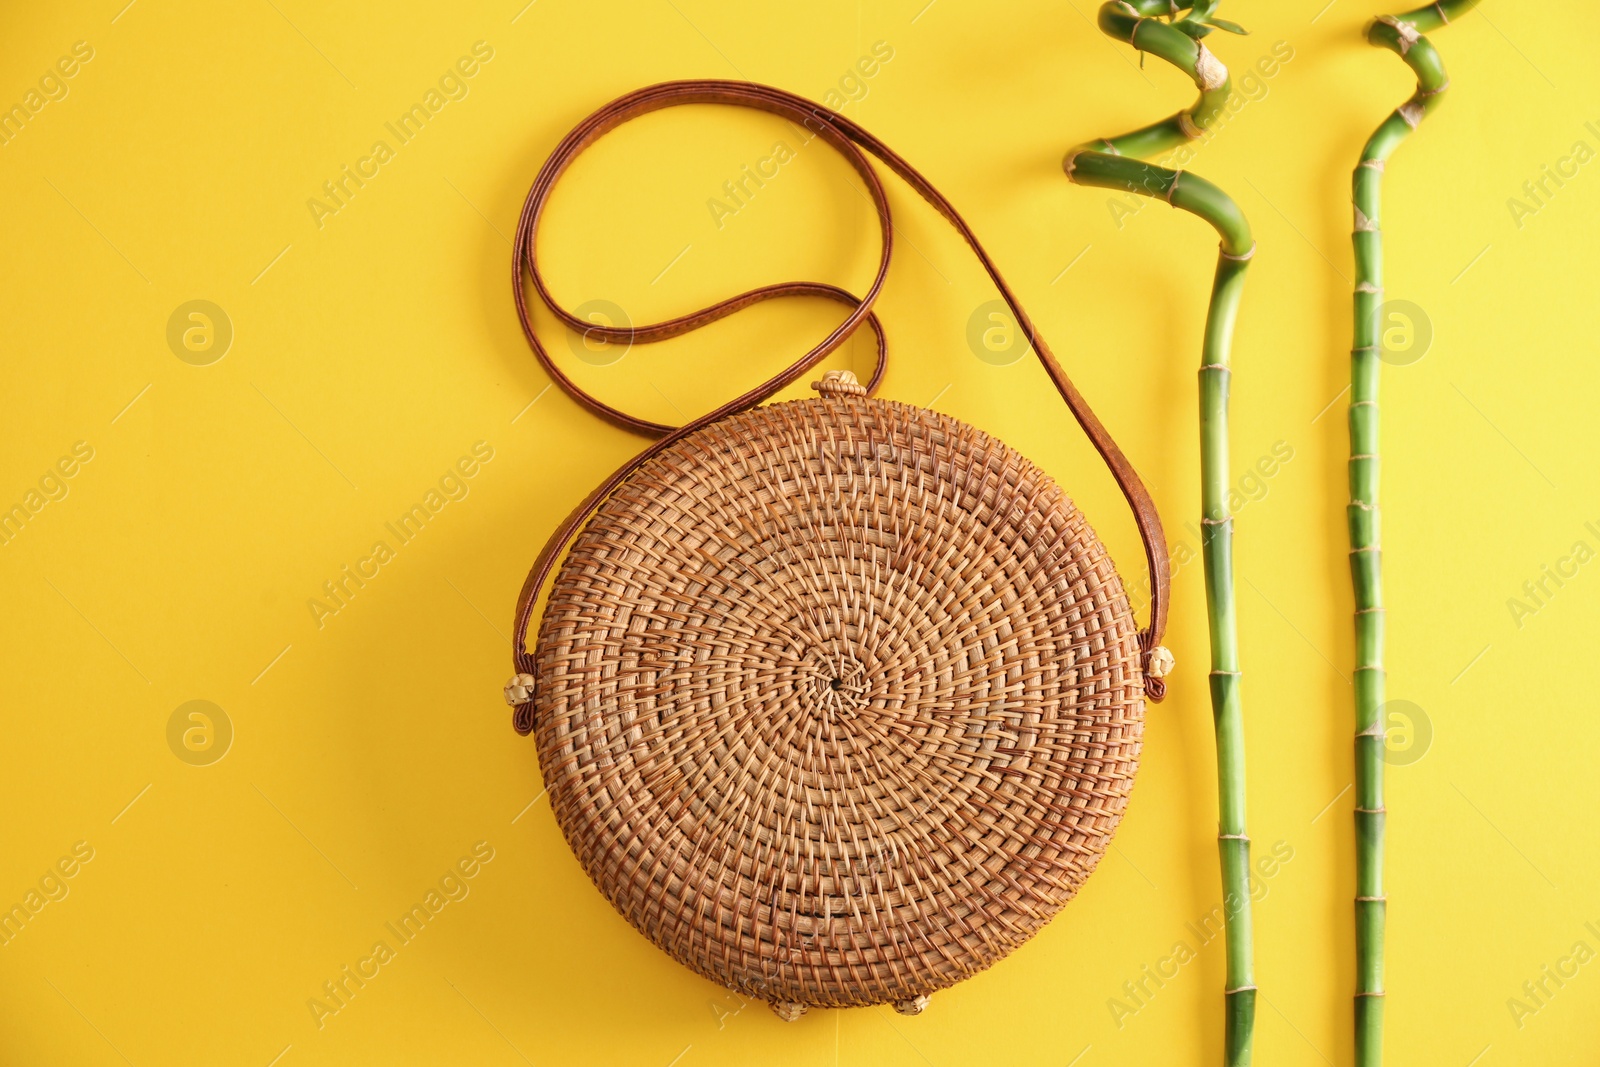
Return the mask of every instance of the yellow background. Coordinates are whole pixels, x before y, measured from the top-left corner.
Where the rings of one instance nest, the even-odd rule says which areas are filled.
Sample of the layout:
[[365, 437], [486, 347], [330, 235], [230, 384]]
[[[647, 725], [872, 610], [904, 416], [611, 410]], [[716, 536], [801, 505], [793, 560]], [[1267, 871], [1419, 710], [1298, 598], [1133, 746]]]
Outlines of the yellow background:
[[[543, 800], [533, 744], [512, 734], [502, 697], [513, 597], [547, 531], [639, 444], [551, 390], [520, 339], [509, 296], [509, 236], [535, 169], [569, 126], [617, 93], [688, 75], [757, 79], [821, 99], [878, 40], [894, 52], [844, 108], [921, 167], [966, 212], [1066, 365], [1152, 485], [1176, 546], [1198, 508], [1194, 367], [1216, 240], [1201, 223], [1154, 203], [1120, 221], [1106, 193], [1068, 185], [1057, 164], [1065, 146], [1157, 119], [1194, 98], [1186, 78], [1100, 37], [1089, 2], [714, 4], [698, 0], [379, 5], [107, 3], [12, 6], [0, 19], [0, 106], [20, 101], [78, 40], [95, 54], [0, 153], [5, 229], [0, 506], [12, 507], [80, 440], [95, 454], [0, 552], [4, 607], [1, 907], [20, 902], [80, 840], [94, 855], [0, 952], [0, 1059], [9, 1064], [978, 1064], [1212, 1064], [1220, 1057], [1222, 950], [1214, 941], [1130, 1017], [1109, 1004], [1220, 901], [1199, 565], [1179, 569], [1171, 639], [1180, 667], [1169, 701], [1152, 710], [1143, 773], [1114, 850], [1080, 896], [1034, 942], [909, 1020], [882, 1009], [818, 1013], [789, 1026], [675, 965], [613, 914], [568, 853]], [[1582, 141], [1600, 149], [1599, 17], [1590, 5], [1493, 3], [1435, 36], [1455, 82], [1447, 102], [1397, 154], [1386, 181], [1390, 293], [1425, 308], [1435, 336], [1423, 360], [1385, 369], [1383, 440], [1392, 696], [1422, 707], [1434, 734], [1424, 759], [1390, 768], [1389, 1050], [1394, 1064], [1592, 1063], [1600, 1043], [1600, 963], [1587, 962], [1534, 1013], [1515, 1020], [1507, 1002], [1600, 929], [1600, 721], [1592, 694], [1600, 565], [1587, 563], [1519, 627], [1506, 602], [1583, 542], [1600, 549], [1595, 294], [1600, 258], [1600, 164], [1589, 163], [1519, 226], [1506, 202]], [[1258, 1063], [1348, 1063], [1352, 987], [1351, 623], [1342, 516], [1350, 274], [1348, 174], [1368, 131], [1411, 90], [1401, 62], [1360, 43], [1366, 0], [1234, 0], [1222, 10], [1254, 33], [1210, 42], [1237, 74], [1284, 41], [1294, 52], [1191, 165], [1238, 197], [1260, 239], [1239, 319], [1232, 441], [1238, 475], [1282, 441], [1294, 452], [1239, 515], [1238, 584], [1254, 841], [1293, 848], [1257, 907]], [[810, 277], [861, 288], [875, 250], [867, 204], [839, 161], [812, 145], [719, 228], [705, 202], [793, 130], [755, 114], [698, 109], [653, 116], [608, 138], [569, 173], [542, 246], [566, 305], [606, 298], [648, 322], [761, 282]], [[998, 434], [1058, 475], [1135, 576], [1137, 544], [1113, 487], [1031, 361], [994, 367], [967, 348], [967, 318], [993, 293], [933, 213], [896, 188], [900, 246], [883, 311], [894, 354], [884, 395], [937, 407]], [[839, 315], [832, 304], [757, 309], [696, 336], [590, 368], [551, 330], [560, 357], [605, 396], [667, 420], [707, 409], [799, 353]], [[469, 887], [320, 1029], [307, 1005], [479, 841], [494, 850]], [[479, 40], [494, 51], [455, 99], [320, 228], [306, 205]], [[193, 367], [168, 349], [168, 317], [195, 298], [224, 308], [235, 337], [221, 361]], [[220, 706], [235, 734], [223, 760], [194, 767], [168, 747], [168, 719], [191, 699]], [[494, 455], [409, 545], [384, 530], [480, 440]], [[383, 538], [395, 557], [320, 628], [306, 602]], [[865, 369], [864, 344], [833, 362]]]

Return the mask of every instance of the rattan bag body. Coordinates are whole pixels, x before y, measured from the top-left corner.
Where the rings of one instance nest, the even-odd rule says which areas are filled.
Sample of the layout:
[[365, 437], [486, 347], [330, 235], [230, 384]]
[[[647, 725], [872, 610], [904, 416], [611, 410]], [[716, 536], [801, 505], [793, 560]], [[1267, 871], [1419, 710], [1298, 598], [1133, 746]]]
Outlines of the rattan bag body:
[[554, 569], [534, 648], [518, 648], [518, 676], [508, 689], [519, 730], [533, 733], [554, 816], [579, 862], [613, 906], [656, 945], [699, 974], [796, 1018], [807, 1007], [888, 1004], [920, 1012], [930, 994], [986, 968], [1028, 939], [1074, 895], [1105, 852], [1126, 805], [1139, 757], [1153, 633], [1136, 627], [1122, 583], [1099, 539], [1060, 485], [999, 439], [932, 410], [876, 399], [848, 372], [830, 371], [814, 384], [818, 397], [762, 406], [737, 403], [669, 433], [600, 488], [557, 533], [525, 587], [516, 630], [522, 641], [540, 588]]

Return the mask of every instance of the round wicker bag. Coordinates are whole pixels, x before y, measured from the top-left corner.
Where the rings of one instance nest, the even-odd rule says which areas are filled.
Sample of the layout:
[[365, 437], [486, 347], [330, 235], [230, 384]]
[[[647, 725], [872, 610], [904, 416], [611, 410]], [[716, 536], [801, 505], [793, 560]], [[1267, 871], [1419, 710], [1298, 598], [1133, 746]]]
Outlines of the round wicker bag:
[[[1108, 553], [1068, 496], [1050, 477], [998, 439], [937, 412], [871, 397], [883, 368], [882, 332], [870, 310], [877, 283], [832, 338], [761, 388], [681, 428], [655, 426], [611, 409], [566, 381], [534, 336], [524, 299], [525, 277], [564, 322], [624, 341], [670, 336], [767, 296], [763, 289], [657, 327], [595, 329], [554, 306], [538, 273], [533, 238], [548, 189], [576, 152], [628, 117], [682, 102], [734, 103], [784, 114], [859, 157], [859, 145], [885, 161], [974, 241], [954, 211], [917, 173], [848, 121], [780, 91], [736, 82], [659, 85], [609, 104], [567, 138], [535, 183], [517, 240], [517, 303], [536, 353], [560, 383], [598, 413], [659, 439], [605, 483], [557, 530], [525, 584], [515, 624], [517, 675], [506, 689], [518, 731], [533, 733], [554, 816], [579, 862], [615, 908], [656, 945], [698, 973], [795, 1019], [809, 1006], [889, 1005], [920, 1013], [931, 993], [981, 971], [1027, 940], [1073, 896], [1104, 853], [1126, 805], [1139, 757], [1145, 696], [1158, 697], [1169, 656], [1156, 645], [1165, 598], [1159, 523], [1139, 481], [1020, 313], [1023, 330], [1133, 503], [1152, 561], [1152, 628], [1140, 633]], [[829, 353], [861, 321], [879, 336], [879, 367], [867, 386], [841, 370], [822, 374], [816, 398], [756, 406]], [[536, 599], [554, 570], [533, 651], [525, 647]], [[838, 295], [818, 283], [795, 283], [772, 295]], [[887, 200], [870, 178], [884, 224], [887, 268]], [[1015, 301], [978, 247], [1008, 304]]]

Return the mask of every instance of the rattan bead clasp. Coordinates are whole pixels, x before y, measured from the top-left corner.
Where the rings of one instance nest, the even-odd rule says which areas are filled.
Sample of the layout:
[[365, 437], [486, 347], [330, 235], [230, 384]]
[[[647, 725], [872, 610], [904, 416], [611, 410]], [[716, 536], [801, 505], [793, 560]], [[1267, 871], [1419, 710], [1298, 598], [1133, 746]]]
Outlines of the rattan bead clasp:
[[[808, 1006], [800, 1002], [786, 1001], [776, 1001], [769, 1005], [772, 1011], [781, 1019], [787, 1022], [795, 1022], [808, 1012]], [[928, 1007], [931, 998], [927, 995], [918, 995], [893, 1002], [892, 1006], [897, 1013], [907, 1016], [921, 1015]]]
[[854, 373], [848, 370], [827, 370], [820, 380], [811, 383], [811, 388], [825, 398], [840, 396], [867, 396], [868, 389], [860, 383]]
[[925, 1011], [930, 1002], [930, 997], [926, 995], [918, 995], [913, 997], [893, 1002], [893, 1007], [896, 1012], [902, 1015], [911, 1016], [919, 1015]]
[[1153, 678], [1161, 679], [1169, 675], [1175, 668], [1175, 658], [1172, 652], [1164, 646], [1158, 645], [1152, 649], [1149, 656], [1148, 675]]
[[531, 702], [536, 681], [534, 675], [523, 673], [518, 673], [506, 685], [503, 690], [507, 704], [514, 707]]

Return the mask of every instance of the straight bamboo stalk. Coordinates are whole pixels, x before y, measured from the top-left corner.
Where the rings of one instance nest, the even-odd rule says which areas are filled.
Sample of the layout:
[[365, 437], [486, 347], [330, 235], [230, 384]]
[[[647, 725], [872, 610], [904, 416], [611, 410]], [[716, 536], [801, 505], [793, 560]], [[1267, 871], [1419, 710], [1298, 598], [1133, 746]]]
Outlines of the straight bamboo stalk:
[[1216, 3], [1174, 3], [1169, 0], [1113, 0], [1099, 10], [1099, 27], [1110, 36], [1164, 59], [1190, 75], [1202, 93], [1194, 106], [1167, 119], [1119, 137], [1089, 142], [1069, 150], [1063, 162], [1068, 177], [1076, 183], [1121, 190], [1162, 199], [1211, 223], [1222, 240], [1208, 312], [1199, 377], [1202, 496], [1202, 545], [1211, 656], [1209, 681], [1217, 748], [1219, 800], [1219, 852], [1226, 932], [1225, 1063], [1230, 1067], [1246, 1067], [1252, 1060], [1256, 991], [1254, 979], [1243, 730], [1232, 557], [1232, 520], [1227, 501], [1230, 480], [1228, 443], [1229, 359], [1235, 321], [1246, 270], [1255, 248], [1250, 228], [1238, 206], [1222, 190], [1196, 175], [1129, 158], [1160, 152], [1200, 137], [1222, 112], [1232, 90], [1226, 69], [1198, 39], [1210, 24], [1239, 32], [1230, 24], [1209, 22]]
[[1355, 610], [1355, 820], [1357, 856], [1356, 927], [1355, 1061], [1358, 1067], [1380, 1067], [1383, 1059], [1385, 903], [1383, 872], [1386, 809], [1384, 794], [1384, 729], [1380, 711], [1385, 698], [1384, 627], [1379, 500], [1379, 431], [1380, 309], [1383, 299], [1380, 205], [1381, 179], [1388, 157], [1440, 100], [1449, 83], [1436, 49], [1422, 34], [1453, 21], [1481, 0], [1443, 0], [1403, 15], [1378, 17], [1366, 30], [1368, 43], [1397, 53], [1418, 76], [1416, 92], [1384, 121], [1367, 142], [1353, 176], [1355, 282], [1351, 393], [1348, 418], [1350, 438], [1348, 527]]

